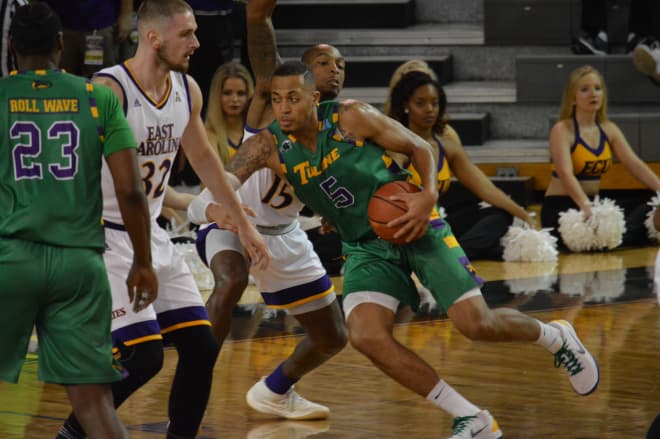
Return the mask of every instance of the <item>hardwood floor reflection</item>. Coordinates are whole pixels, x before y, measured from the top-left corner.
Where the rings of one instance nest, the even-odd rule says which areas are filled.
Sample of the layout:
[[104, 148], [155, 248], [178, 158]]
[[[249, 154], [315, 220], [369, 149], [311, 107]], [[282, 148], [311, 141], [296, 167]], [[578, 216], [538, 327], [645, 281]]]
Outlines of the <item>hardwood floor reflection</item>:
[[[573, 392], [563, 371], [553, 368], [553, 357], [537, 345], [477, 343], [464, 339], [440, 313], [426, 309], [418, 313], [401, 311], [395, 337], [428, 360], [450, 384], [479, 406], [489, 409], [499, 422], [506, 438], [644, 438], [650, 423], [660, 410], [660, 309], [651, 283], [657, 247], [592, 255], [562, 255], [558, 264], [514, 264], [474, 262], [479, 274], [488, 281], [483, 291], [491, 306], [510, 306], [519, 308], [542, 320], [563, 318], [573, 322], [578, 334], [600, 363], [601, 381], [598, 389], [592, 396], [580, 397]], [[212, 394], [200, 438], [403, 438], [447, 438], [452, 430], [450, 417], [381, 374], [362, 356], [349, 347], [298, 383], [297, 389], [302, 395], [331, 407], [330, 421], [286, 422], [251, 411], [245, 403], [244, 394], [259, 377], [273, 368], [294, 348], [300, 331], [293, 319], [246, 303], [236, 313], [231, 341], [226, 342], [217, 363]], [[27, 361], [19, 385], [0, 384], [0, 438], [52, 438], [69, 409], [64, 391], [58, 387], [37, 382], [35, 361]], [[176, 361], [176, 351], [169, 349], [165, 356], [165, 366], [159, 375], [124, 404], [119, 412], [134, 438], [163, 438], [166, 424], [168, 391]]]

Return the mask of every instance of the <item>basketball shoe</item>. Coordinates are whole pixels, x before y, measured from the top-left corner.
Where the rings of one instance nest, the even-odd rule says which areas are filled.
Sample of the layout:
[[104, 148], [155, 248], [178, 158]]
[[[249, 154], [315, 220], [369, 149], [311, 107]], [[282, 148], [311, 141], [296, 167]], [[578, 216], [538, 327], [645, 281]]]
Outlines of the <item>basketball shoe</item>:
[[652, 79], [656, 84], [660, 85], [660, 43], [658, 40], [647, 38], [640, 42], [633, 51], [633, 61], [634, 65], [638, 71]]
[[293, 420], [320, 419], [326, 419], [329, 415], [329, 409], [322, 405], [310, 401], [302, 397], [296, 392], [293, 386], [283, 395], [274, 392], [269, 389], [265, 382], [265, 378], [260, 379], [246, 394], [246, 402], [253, 409], [262, 413], [271, 414]]
[[597, 362], [584, 346], [577, 336], [573, 327], [568, 321], [562, 320], [556, 320], [548, 323], [560, 330], [563, 341], [561, 348], [554, 354], [555, 360], [555, 367], [561, 367], [565, 368], [569, 376], [570, 382], [575, 392], [583, 396], [588, 395], [595, 391], [599, 383], [599, 370]]
[[453, 430], [453, 435], [448, 439], [499, 439], [503, 437], [502, 433], [497, 422], [487, 410], [482, 410], [473, 416], [459, 417], [455, 418], [452, 426]]

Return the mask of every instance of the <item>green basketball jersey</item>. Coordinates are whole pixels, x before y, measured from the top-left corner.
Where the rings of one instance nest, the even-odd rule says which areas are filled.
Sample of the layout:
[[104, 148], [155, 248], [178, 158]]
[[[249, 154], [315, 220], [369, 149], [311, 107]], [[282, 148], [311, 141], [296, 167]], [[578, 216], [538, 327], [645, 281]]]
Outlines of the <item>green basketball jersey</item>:
[[40, 70], [20, 73], [0, 79], [0, 153], [0, 236], [68, 247], [104, 248], [104, 234], [101, 222], [102, 198], [100, 181], [102, 158], [122, 149], [137, 146], [116, 96], [109, 88], [93, 84], [85, 79], [56, 70]]
[[343, 140], [338, 128], [338, 103], [333, 101], [321, 103], [318, 108], [319, 130], [317, 137], [317, 151], [313, 153], [292, 136], [283, 132], [276, 121], [269, 126], [269, 130], [273, 133], [285, 174], [300, 200], [317, 213], [329, 220], [338, 230], [343, 241], [350, 242], [376, 237], [368, 221], [367, 210], [369, 201], [376, 189], [385, 183], [396, 180], [405, 180], [409, 175], [407, 171], [401, 169], [386, 153], [384, 149], [375, 144], [367, 142], [354, 142]]

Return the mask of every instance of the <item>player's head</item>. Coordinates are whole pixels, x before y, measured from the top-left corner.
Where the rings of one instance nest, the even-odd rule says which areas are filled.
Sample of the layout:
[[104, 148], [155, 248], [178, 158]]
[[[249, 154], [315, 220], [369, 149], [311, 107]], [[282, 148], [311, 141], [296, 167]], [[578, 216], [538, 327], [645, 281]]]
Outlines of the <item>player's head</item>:
[[392, 75], [390, 81], [388, 89], [388, 96], [384, 104], [383, 112], [387, 115], [390, 111], [390, 107], [391, 103], [389, 97], [392, 93], [393, 88], [399, 81], [404, 74], [413, 71], [420, 71], [426, 73], [431, 76], [431, 78], [437, 81], [437, 75], [424, 60], [418, 59], [413, 59], [400, 64]]
[[421, 71], [410, 71], [402, 76], [390, 92], [391, 107], [388, 115], [405, 125], [413, 131], [418, 132], [430, 129], [438, 133], [442, 133], [446, 124], [446, 117], [445, 113], [447, 102], [446, 96], [441, 86], [429, 75]]
[[278, 66], [274, 72], [271, 81], [271, 103], [275, 116], [284, 132], [295, 132], [311, 128], [316, 129], [316, 105], [319, 101], [320, 92], [316, 90], [314, 77], [306, 64], [296, 61], [289, 61]]
[[607, 120], [607, 91], [603, 76], [598, 70], [589, 65], [585, 65], [574, 70], [570, 73], [564, 88], [560, 110], [560, 119], [571, 118], [577, 109], [587, 112], [596, 112], [596, 121], [603, 122]]
[[307, 65], [312, 72], [316, 80], [316, 87], [321, 95], [321, 100], [331, 100], [336, 99], [342, 89], [345, 77], [345, 68], [346, 64], [344, 58], [336, 47], [326, 44], [317, 44], [306, 50], [300, 60]]
[[59, 17], [46, 3], [34, 2], [17, 8], [10, 27], [9, 34], [10, 43], [20, 68], [26, 68], [23, 64], [26, 57], [42, 58], [46, 68], [48, 62], [58, 65], [62, 47], [62, 26]]
[[184, 72], [188, 70], [190, 57], [199, 46], [195, 33], [197, 26], [193, 11], [189, 4], [182, 0], [144, 0], [138, 10], [137, 15], [137, 24], [139, 36], [138, 55], [145, 51], [153, 51], [158, 61], [172, 70]]

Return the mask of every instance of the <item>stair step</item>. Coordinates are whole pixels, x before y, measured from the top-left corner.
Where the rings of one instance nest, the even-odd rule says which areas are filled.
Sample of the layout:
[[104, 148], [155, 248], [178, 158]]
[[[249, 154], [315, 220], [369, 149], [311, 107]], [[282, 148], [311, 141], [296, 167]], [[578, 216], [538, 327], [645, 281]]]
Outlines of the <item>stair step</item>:
[[[307, 47], [320, 42], [334, 45], [338, 47], [347, 46], [372, 46], [374, 50], [386, 46], [420, 47], [437, 46], [482, 45], [484, 42], [482, 26], [474, 23], [463, 23], [441, 24], [433, 23], [431, 24], [418, 24], [402, 29], [370, 29], [360, 28], [338, 30], [334, 28], [320, 29], [279, 29], [275, 26], [278, 48], [284, 48], [288, 46], [301, 47]], [[292, 56], [300, 56], [299, 52]]]
[[450, 116], [449, 123], [454, 130], [458, 133], [463, 145], [470, 146], [483, 145], [489, 137], [489, 129], [490, 117], [489, 113], [452, 113]]
[[280, 0], [273, 14], [273, 23], [276, 28], [292, 28], [296, 29], [327, 28], [341, 29], [346, 28], [402, 28], [413, 24], [415, 20], [415, 0]]
[[607, 55], [603, 56], [589, 55], [521, 55], [516, 58], [516, 76], [517, 98], [519, 102], [560, 102], [565, 83], [571, 71], [586, 64], [591, 65], [600, 71], [604, 78], [608, 91], [608, 103], [643, 103], [660, 104], [660, 94], [657, 87], [635, 70], [630, 55]]
[[[484, 4], [484, 26], [485, 40], [488, 45], [504, 44], [519, 45], [531, 45], [538, 44], [561, 45], [569, 46], [574, 36], [578, 35], [580, 28], [581, 4], [580, 0], [486, 0]], [[624, 44], [627, 36], [629, 0], [613, 0], [608, 2], [607, 11], [607, 23], [610, 44]]]
[[[389, 84], [391, 76], [398, 67], [405, 62], [414, 58], [401, 55], [377, 55], [373, 56], [347, 56], [346, 78], [344, 86], [349, 87], [362, 87], [381, 86]], [[443, 56], [423, 57], [419, 57], [425, 60], [438, 77], [438, 82], [442, 85], [452, 81], [452, 55], [441, 55]]]
[[[449, 104], [470, 103], [514, 103], [516, 100], [515, 82], [511, 81], [458, 81], [443, 85]], [[339, 98], [351, 98], [364, 101], [380, 108], [382, 107], [388, 92], [387, 86], [381, 87], [347, 87], [342, 90]]]
[[548, 141], [544, 139], [498, 139], [496, 140], [487, 140], [483, 145], [476, 147], [467, 147], [464, 149], [473, 163], [550, 163], [550, 155]]

